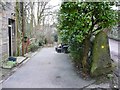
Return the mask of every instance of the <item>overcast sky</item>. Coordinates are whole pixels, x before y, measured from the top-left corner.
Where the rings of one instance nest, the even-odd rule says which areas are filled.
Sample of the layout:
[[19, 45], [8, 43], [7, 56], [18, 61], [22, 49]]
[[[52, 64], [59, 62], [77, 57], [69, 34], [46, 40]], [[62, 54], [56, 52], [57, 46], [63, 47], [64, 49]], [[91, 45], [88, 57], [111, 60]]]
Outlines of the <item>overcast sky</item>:
[[50, 2], [49, 3], [54, 6], [60, 4], [61, 2], [61, 0], [50, 0]]
[[[45, 7], [50, 7], [48, 6], [53, 7], [55, 8], [50, 9], [51, 12], [58, 11], [60, 7], [61, 0], [49, 0], [49, 2], [47, 6]], [[55, 21], [56, 21], [55, 16], [51, 15], [50, 15], [46, 17], [48, 19], [44, 22], [47, 23], [49, 20], [50, 25], [51, 24]], [[52, 19], [53, 17], [54, 19], [55, 20]]]

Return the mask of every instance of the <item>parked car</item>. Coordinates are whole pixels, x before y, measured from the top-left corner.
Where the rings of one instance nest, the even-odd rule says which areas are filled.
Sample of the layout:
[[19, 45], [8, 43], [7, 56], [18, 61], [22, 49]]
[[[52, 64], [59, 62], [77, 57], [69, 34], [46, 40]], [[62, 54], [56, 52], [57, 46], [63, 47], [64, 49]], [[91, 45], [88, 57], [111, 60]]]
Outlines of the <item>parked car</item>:
[[56, 52], [61, 53], [69, 53], [68, 49], [69, 45], [67, 44], [60, 44], [56, 47], [55, 48]]

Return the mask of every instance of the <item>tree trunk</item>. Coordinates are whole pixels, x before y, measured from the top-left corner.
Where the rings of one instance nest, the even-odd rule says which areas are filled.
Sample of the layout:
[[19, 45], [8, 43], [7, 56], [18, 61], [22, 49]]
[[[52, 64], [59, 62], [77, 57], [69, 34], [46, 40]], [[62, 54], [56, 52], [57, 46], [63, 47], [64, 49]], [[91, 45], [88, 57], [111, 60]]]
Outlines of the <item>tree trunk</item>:
[[34, 16], [33, 18], [34, 14], [33, 9], [34, 8], [34, 4], [31, 2], [30, 4], [31, 14], [30, 27], [30, 37], [33, 37], [34, 36], [33, 32], [34, 34], [33, 29], [33, 22]]
[[24, 50], [25, 52], [24, 47], [25, 47], [24, 44], [24, 33], [25, 25], [24, 27], [25, 23], [24, 12], [24, 2], [21, 2], [21, 5], [22, 9], [21, 7], [22, 13], [21, 11], [22, 17], [22, 56], [24, 56]]
[[89, 36], [84, 40], [84, 44], [83, 42], [84, 46], [83, 56], [82, 63], [83, 71], [86, 75], [88, 72], [88, 65], [89, 67], [88, 63], [87, 59], [88, 61], [88, 55], [90, 47], [90, 36]]

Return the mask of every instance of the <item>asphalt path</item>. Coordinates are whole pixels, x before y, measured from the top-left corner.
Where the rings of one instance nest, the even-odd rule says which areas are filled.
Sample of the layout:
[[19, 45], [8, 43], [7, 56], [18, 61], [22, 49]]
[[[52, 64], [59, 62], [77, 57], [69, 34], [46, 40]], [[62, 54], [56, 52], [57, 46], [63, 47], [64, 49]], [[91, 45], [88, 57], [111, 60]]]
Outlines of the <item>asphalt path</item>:
[[[5, 81], [3, 82], [2, 87], [3, 88], [81, 88], [90, 84], [94, 82], [94, 80], [87, 81], [79, 77], [75, 70], [74, 69], [73, 65], [69, 56], [67, 55], [69, 54], [56, 53], [53, 47], [51, 48], [44, 48], [42, 49], [26, 63], [20, 68], [11, 76]], [[112, 39], [109, 39], [110, 52], [111, 56], [111, 57], [115, 62], [117, 64], [120, 58], [120, 54], [118, 49], [119, 47], [120, 42]]]
[[94, 82], [94, 80], [89, 80], [87, 81], [79, 77], [79, 76], [76, 72], [73, 65], [71, 60], [68, 54], [56, 53], [53, 47], [51, 48], [42, 48], [39, 52], [20, 68], [10, 77], [5, 81], [3, 82], [2, 87], [5, 88], [81, 88], [90, 84]]

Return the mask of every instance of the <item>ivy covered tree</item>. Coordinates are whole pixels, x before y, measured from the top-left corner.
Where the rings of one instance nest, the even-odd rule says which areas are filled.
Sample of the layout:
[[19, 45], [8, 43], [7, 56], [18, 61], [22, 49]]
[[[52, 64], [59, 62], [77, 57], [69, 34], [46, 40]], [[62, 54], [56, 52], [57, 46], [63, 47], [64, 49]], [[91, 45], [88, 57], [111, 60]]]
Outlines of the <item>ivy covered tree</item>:
[[100, 31], [113, 26], [117, 23], [116, 21], [117, 17], [117, 13], [113, 10], [111, 8], [111, 3], [109, 2], [80, 2], [76, 0], [76, 2], [64, 2], [61, 4], [59, 18], [59, 23], [58, 27], [59, 29], [59, 33], [61, 37], [62, 42], [65, 43], [69, 43], [70, 47], [70, 51], [75, 60], [78, 60], [77, 63], [80, 62], [83, 68], [83, 70], [86, 74], [88, 68], [91, 66], [88, 64], [89, 50], [91, 49], [90, 45], [90, 41], [92, 36], [97, 34]]

